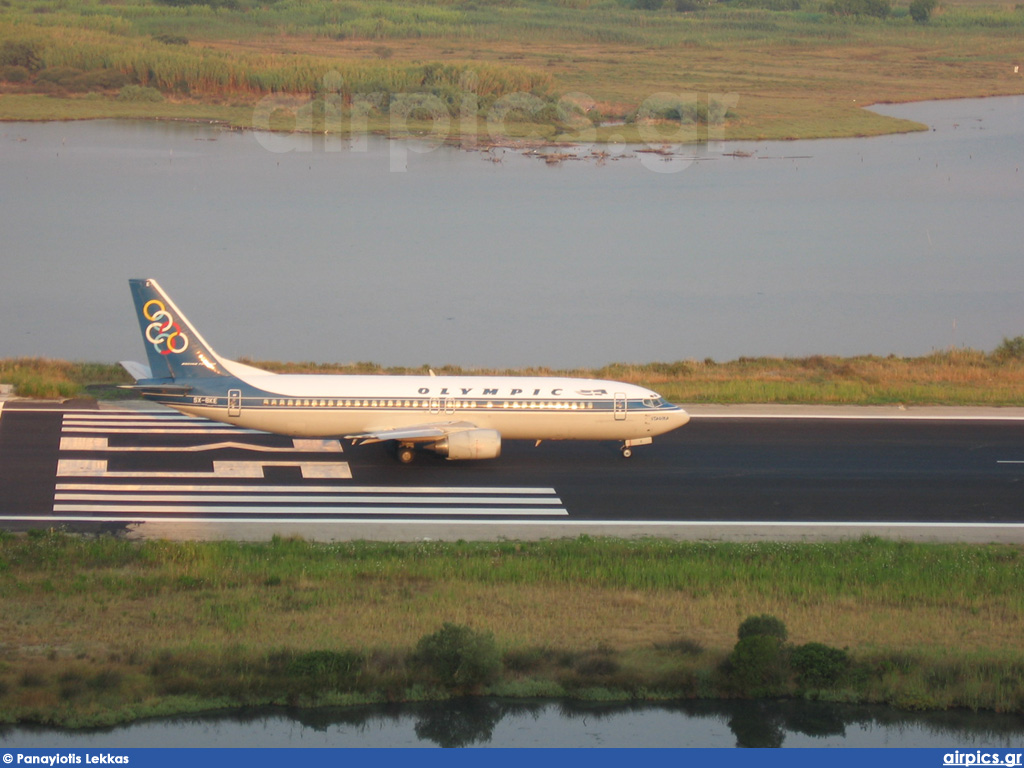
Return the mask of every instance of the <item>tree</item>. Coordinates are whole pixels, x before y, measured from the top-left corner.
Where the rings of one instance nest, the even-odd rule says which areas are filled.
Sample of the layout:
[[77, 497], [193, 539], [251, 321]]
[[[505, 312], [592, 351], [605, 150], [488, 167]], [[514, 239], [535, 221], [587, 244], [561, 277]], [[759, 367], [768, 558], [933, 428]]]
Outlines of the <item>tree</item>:
[[1004, 362], [1024, 359], [1024, 336], [1018, 336], [1012, 339], [1004, 337], [1001, 343], [992, 353], [992, 357], [999, 362]]
[[730, 683], [745, 696], [752, 698], [760, 698], [776, 695], [780, 692], [788, 674], [788, 667], [786, 650], [778, 637], [767, 635], [751, 635], [738, 640], [726, 662]]
[[501, 666], [501, 658], [492, 633], [476, 632], [469, 627], [446, 622], [439, 631], [418, 640], [416, 656], [418, 660], [433, 671], [445, 686], [463, 688], [473, 688], [493, 680]]
[[812, 642], [794, 648], [791, 653], [790, 662], [793, 669], [797, 671], [800, 684], [809, 688], [824, 688], [834, 686], [849, 666], [849, 657], [845, 650], [834, 648], [821, 643]]
[[788, 633], [783, 621], [774, 616], [767, 614], [762, 614], [755, 616], [750, 616], [742, 622], [738, 629], [738, 638], [742, 640], [748, 637], [759, 636], [768, 636], [776, 638], [780, 642], [785, 642], [788, 637]]

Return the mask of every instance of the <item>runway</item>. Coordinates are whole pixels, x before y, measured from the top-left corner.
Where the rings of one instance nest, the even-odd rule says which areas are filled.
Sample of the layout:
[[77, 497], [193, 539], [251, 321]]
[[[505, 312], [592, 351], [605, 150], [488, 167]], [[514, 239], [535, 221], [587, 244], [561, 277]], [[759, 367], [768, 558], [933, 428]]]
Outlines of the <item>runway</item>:
[[77, 531], [111, 531], [144, 538], [261, 540], [278, 534], [318, 540], [524, 539], [596, 535], [755, 540], [760, 539], [814, 540], [871, 534], [910, 539], [1024, 542], [1024, 409], [854, 409], [754, 407], [694, 407], [691, 423], [622, 459], [615, 443], [557, 442], [541, 444], [507, 442], [500, 460], [452, 463], [426, 453], [412, 465], [399, 465], [384, 446], [349, 447], [336, 440], [300, 440], [244, 430], [182, 416], [166, 409], [84, 408], [12, 401], [0, 404], [0, 527], [9, 530], [56, 527]]

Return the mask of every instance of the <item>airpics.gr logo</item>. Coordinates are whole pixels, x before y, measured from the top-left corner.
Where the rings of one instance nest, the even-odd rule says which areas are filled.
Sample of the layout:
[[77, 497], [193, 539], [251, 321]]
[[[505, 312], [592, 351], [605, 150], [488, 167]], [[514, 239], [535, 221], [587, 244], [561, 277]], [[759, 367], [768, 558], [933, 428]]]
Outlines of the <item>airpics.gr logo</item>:
[[185, 351], [189, 345], [189, 338], [182, 333], [180, 326], [174, 322], [172, 317], [167, 311], [163, 302], [154, 299], [147, 302], [143, 307], [143, 314], [146, 319], [152, 321], [145, 331], [146, 338], [160, 354], [179, 354]]

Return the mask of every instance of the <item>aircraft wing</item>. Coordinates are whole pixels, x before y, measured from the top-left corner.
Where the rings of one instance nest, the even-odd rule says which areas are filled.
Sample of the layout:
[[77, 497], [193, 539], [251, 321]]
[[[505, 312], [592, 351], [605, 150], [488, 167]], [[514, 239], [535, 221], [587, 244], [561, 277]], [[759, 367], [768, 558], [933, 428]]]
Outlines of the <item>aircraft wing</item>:
[[349, 439], [356, 443], [362, 445], [392, 440], [397, 440], [413, 442], [434, 441], [452, 433], [476, 429], [476, 425], [469, 422], [442, 422], [370, 431], [362, 433], [345, 435], [343, 439]]

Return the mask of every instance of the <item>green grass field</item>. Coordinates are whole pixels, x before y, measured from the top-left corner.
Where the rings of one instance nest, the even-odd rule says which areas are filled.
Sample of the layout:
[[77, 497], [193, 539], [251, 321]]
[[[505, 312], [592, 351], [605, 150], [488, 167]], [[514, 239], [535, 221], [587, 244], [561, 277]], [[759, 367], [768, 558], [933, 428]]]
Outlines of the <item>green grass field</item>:
[[[768, 613], [783, 619], [789, 631], [786, 653], [810, 641], [845, 650], [850, 662], [830, 684], [813, 687], [790, 671], [774, 683], [776, 695], [888, 703], [907, 708], [963, 707], [1024, 712], [1024, 659], [1018, 642], [1024, 628], [1024, 553], [1018, 546], [913, 545], [872, 539], [826, 544], [726, 544], [588, 539], [527, 543], [369, 543], [318, 544], [278, 539], [263, 544], [138, 542], [40, 532], [29, 536], [0, 535], [0, 648], [0, 719], [84, 725], [125, 720], [153, 713], [276, 702], [304, 705], [442, 697], [460, 692], [609, 699], [750, 696], [757, 692], [737, 685], [729, 660], [739, 623], [747, 616]], [[416, 645], [446, 621], [490, 635], [502, 664], [484, 683], [448, 686], [416, 660]], [[301, 660], [345, 659], [344, 675], [311, 678]]]

